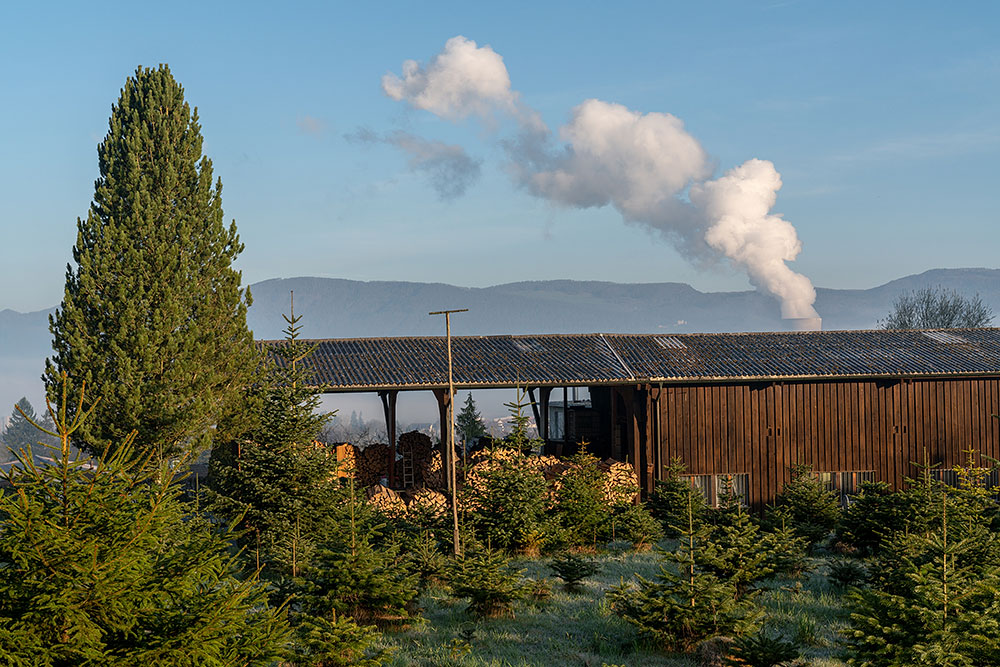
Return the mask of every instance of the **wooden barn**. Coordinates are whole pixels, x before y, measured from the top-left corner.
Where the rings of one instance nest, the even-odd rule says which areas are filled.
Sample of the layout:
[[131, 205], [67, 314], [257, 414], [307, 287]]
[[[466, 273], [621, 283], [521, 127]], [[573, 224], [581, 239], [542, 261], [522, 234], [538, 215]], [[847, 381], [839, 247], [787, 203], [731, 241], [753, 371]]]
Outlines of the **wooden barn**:
[[[949, 482], [950, 467], [966, 459], [965, 451], [1000, 459], [1000, 373], [1000, 329], [901, 330], [661, 335], [598, 334], [453, 337], [455, 389], [510, 388], [518, 386], [530, 390], [536, 421], [550, 451], [567, 454], [578, 441], [587, 441], [593, 454], [633, 463], [644, 491], [649, 491], [675, 457], [684, 462], [691, 480], [714, 501], [723, 475], [730, 475], [751, 506], [771, 501], [787, 480], [790, 464], [807, 463], [832, 487], [849, 496], [865, 480], [885, 481], [896, 487], [916, 474], [915, 461], [941, 465], [935, 474]], [[433, 391], [443, 420], [448, 402], [445, 337], [319, 340], [309, 363], [323, 392], [378, 392], [382, 398], [389, 434], [394, 447], [395, 403], [399, 391]], [[577, 387], [587, 387], [589, 402], [569, 402], [567, 393]], [[555, 419], [561, 423], [557, 434], [549, 426]]]

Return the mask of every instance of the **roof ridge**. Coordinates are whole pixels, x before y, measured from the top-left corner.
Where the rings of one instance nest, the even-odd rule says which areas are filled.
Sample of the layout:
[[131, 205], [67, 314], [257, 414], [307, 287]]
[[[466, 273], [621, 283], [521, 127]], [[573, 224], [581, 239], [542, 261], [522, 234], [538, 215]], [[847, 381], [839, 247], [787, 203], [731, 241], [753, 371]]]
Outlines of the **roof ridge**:
[[[453, 335], [451, 340], [498, 339], [555, 338], [619, 337], [638, 338], [648, 338], [668, 336], [684, 338], [703, 337], [719, 338], [756, 336], [819, 337], [834, 334], [872, 334], [895, 335], [933, 331], [953, 332], [984, 331], [999, 331], [1000, 327], [985, 327], [969, 328], [906, 329], [848, 329], [809, 331], [752, 331], [730, 332], [669, 332], [647, 333], [602, 332], [566, 333], [508, 334]], [[423, 335], [419, 336], [360, 336], [341, 338], [321, 338], [299, 339], [303, 342], [394, 340], [443, 340], [447, 337], [443, 335]], [[284, 339], [257, 339], [261, 343], [271, 343], [280, 342]]]

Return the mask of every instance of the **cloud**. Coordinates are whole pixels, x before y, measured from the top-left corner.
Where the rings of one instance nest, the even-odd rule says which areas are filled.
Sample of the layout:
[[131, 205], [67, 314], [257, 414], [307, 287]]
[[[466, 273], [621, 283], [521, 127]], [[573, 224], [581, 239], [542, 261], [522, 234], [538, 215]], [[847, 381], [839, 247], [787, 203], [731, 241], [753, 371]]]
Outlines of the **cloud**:
[[360, 128], [346, 138], [350, 141], [365, 143], [382, 143], [394, 146], [407, 155], [408, 166], [411, 171], [421, 173], [426, 178], [441, 200], [451, 200], [463, 195], [480, 177], [482, 160], [470, 157], [461, 146], [425, 139], [399, 130], [381, 135], [368, 128]]
[[[491, 124], [498, 117], [508, 117], [519, 123], [515, 137], [501, 139], [512, 178], [534, 195], [563, 206], [578, 208], [614, 206], [626, 222], [639, 224], [665, 237], [696, 263], [724, 257], [745, 270], [752, 283], [781, 300], [783, 317], [814, 317], [815, 290], [809, 280], [786, 265], [800, 254], [801, 246], [794, 226], [771, 211], [782, 183], [774, 164], [754, 158], [711, 181], [715, 168], [699, 141], [688, 132], [679, 118], [667, 113], [643, 113], [612, 102], [589, 98], [572, 110], [570, 119], [558, 132], [559, 146], [538, 113], [521, 102], [499, 53], [460, 36], [450, 39], [425, 67], [413, 60], [404, 61], [402, 77], [387, 73], [381, 85], [388, 96], [452, 122], [475, 116]], [[449, 179], [461, 177], [459, 146], [424, 150], [424, 140], [397, 132], [389, 141], [411, 155], [411, 168], [422, 169], [425, 162], [438, 180], [431, 179], [440, 192]], [[446, 154], [444, 169], [428, 155]], [[454, 190], [460, 193], [468, 186], [459, 184]]]
[[510, 77], [502, 58], [488, 45], [480, 47], [473, 41], [459, 35], [447, 40], [443, 50], [432, 58], [426, 67], [414, 60], [406, 60], [402, 65], [402, 77], [388, 72], [382, 79], [382, 88], [386, 95], [397, 101], [404, 101], [414, 108], [428, 111], [442, 118], [454, 121], [476, 116], [490, 122], [497, 113], [512, 116], [528, 126], [542, 123], [537, 113], [521, 105], [518, 93], [512, 89]]
[[325, 121], [316, 117], [308, 115], [302, 115], [297, 118], [296, 125], [301, 132], [314, 136], [321, 136], [326, 133], [327, 125]]
[[459, 35], [448, 40], [442, 52], [435, 56], [425, 68], [413, 60], [404, 61], [402, 68], [402, 77], [389, 73], [382, 78], [382, 86], [385, 93], [396, 101], [404, 100], [415, 108], [429, 111], [441, 117], [456, 120], [472, 115], [489, 117], [495, 109], [512, 113], [516, 111], [517, 95], [512, 91], [509, 75], [501, 57], [489, 46], [478, 47], [475, 42]]

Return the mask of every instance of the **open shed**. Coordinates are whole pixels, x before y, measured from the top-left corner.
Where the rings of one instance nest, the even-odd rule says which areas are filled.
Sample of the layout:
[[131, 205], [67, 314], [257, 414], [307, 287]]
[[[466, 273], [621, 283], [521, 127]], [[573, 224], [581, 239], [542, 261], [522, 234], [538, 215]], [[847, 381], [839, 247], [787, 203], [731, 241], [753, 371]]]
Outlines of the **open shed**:
[[[549, 446], [549, 404], [554, 388], [588, 387], [592, 410], [587, 424], [566, 423], [566, 440], [587, 439], [592, 452], [633, 464], [644, 492], [648, 492], [673, 458], [681, 459], [691, 479], [714, 501], [723, 475], [730, 475], [752, 506], [772, 501], [788, 477], [788, 467], [794, 463], [809, 464], [830, 486], [850, 495], [863, 480], [881, 480], [897, 487], [916, 473], [913, 462], [939, 464], [936, 475], [949, 482], [948, 468], [966, 459], [968, 452], [1000, 459], [1000, 355], [1000, 329], [836, 331], [661, 335], [639, 334], [588, 334], [452, 337], [455, 389], [524, 388], [530, 392], [540, 433]], [[377, 392], [382, 398], [391, 447], [395, 448], [395, 402], [399, 391], [432, 391], [437, 398], [443, 425], [448, 404], [446, 338], [440, 337], [315, 340], [316, 352], [307, 360], [323, 393]], [[264, 347], [283, 345], [283, 341], [260, 341]]]

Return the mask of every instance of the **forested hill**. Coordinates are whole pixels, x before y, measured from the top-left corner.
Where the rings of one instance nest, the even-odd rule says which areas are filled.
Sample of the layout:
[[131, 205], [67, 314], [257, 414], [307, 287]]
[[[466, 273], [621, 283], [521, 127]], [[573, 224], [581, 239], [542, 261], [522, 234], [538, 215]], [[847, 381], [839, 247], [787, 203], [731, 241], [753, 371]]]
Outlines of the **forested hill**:
[[[427, 312], [453, 308], [469, 308], [453, 319], [453, 332], [458, 335], [541, 333], [627, 332], [634, 333], [765, 331], [782, 329], [778, 305], [773, 299], [753, 291], [704, 293], [682, 283], [627, 284], [583, 281], [542, 281], [513, 283], [484, 288], [467, 288], [435, 283], [367, 282], [320, 278], [271, 279], [251, 286], [254, 302], [249, 320], [257, 338], [277, 338], [285, 324], [280, 315], [288, 310], [289, 291], [294, 289], [296, 314], [303, 314], [303, 336], [314, 338], [426, 335], [441, 335], [444, 324], [439, 317], [429, 317]], [[1000, 314], [1000, 269], [936, 269], [864, 290], [818, 289], [817, 309], [822, 316], [824, 329], [873, 328], [900, 293], [937, 284], [970, 296], [977, 293]]]
[[[380, 336], [436, 335], [444, 332], [443, 318], [428, 316], [429, 311], [457, 308], [470, 309], [452, 319], [455, 335], [479, 335], [517, 333], [579, 333], [602, 332], [666, 333], [780, 330], [782, 326], [777, 302], [754, 291], [705, 293], [681, 283], [626, 284], [568, 280], [513, 283], [485, 288], [467, 288], [435, 283], [371, 282], [305, 277], [267, 280], [251, 286], [254, 304], [248, 317], [256, 338], [279, 338], [285, 325], [281, 315], [288, 312], [289, 290], [295, 290], [295, 313], [303, 315], [303, 336], [313, 338]], [[818, 289], [817, 309], [822, 316], [824, 329], [873, 328], [899, 294], [924, 287], [939, 285], [971, 296], [977, 293], [1000, 315], [1000, 269], [936, 269], [863, 290]], [[46, 310], [27, 314], [0, 310], [0, 419], [9, 414], [8, 407], [24, 394], [33, 402], [41, 398], [39, 378], [45, 357], [51, 352]]]

